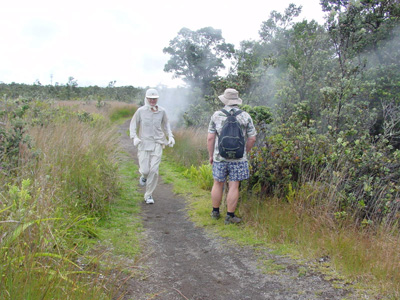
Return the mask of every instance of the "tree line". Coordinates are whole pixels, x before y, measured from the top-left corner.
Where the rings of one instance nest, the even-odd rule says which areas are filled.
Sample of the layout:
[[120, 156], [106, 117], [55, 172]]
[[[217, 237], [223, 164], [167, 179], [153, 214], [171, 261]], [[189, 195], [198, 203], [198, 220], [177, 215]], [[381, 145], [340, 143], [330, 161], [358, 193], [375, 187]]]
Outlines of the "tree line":
[[42, 85], [38, 80], [32, 84], [22, 84], [13, 82], [9, 84], [3, 83], [0, 82], [0, 95], [3, 97], [12, 99], [25, 98], [43, 100], [51, 99], [52, 100], [88, 100], [103, 101], [107, 100], [114, 101], [120, 101], [130, 103], [140, 98], [144, 92], [143, 88], [131, 86], [123, 86], [119, 87], [115, 86], [116, 81], [112, 81], [105, 87], [100, 87], [96, 85], [92, 86], [82, 87], [78, 86], [78, 81], [73, 77], [69, 77], [68, 82], [65, 84], [56, 83], [53, 85]]

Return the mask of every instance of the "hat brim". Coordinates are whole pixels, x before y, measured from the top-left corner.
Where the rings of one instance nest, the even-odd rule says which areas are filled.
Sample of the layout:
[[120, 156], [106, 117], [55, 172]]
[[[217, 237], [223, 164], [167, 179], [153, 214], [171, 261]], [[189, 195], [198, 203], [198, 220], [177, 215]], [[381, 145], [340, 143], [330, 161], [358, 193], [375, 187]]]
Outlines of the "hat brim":
[[241, 98], [233, 99], [228, 99], [223, 95], [221, 95], [217, 97], [222, 101], [220, 102], [224, 103], [226, 105], [238, 105], [242, 104], [242, 100]]
[[160, 97], [158, 96], [148, 96], [146, 98], [153, 99], [157, 99]]

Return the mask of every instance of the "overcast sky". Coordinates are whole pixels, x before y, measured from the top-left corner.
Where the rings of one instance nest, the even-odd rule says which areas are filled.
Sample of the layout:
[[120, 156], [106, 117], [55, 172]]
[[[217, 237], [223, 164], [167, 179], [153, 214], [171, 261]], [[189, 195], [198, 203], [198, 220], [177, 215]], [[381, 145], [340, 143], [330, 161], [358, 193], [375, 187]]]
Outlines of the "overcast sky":
[[270, 1], [249, 0], [245, 1], [227, 0], [200, 0], [196, 1], [180, 0], [122, 0], [102, 1], [72, 0], [66, 1], [34, 0], [4, 1], [0, 10], [0, 82], [9, 83], [13, 82], [31, 84], [38, 80], [44, 85], [59, 83], [64, 85], [72, 75], [77, 81], [79, 86], [97, 85], [104, 86], [115, 80], [117, 86], [130, 85], [137, 87], [154, 87], [160, 84], [171, 86], [178, 86], [182, 81], [172, 79], [172, 74], [163, 72], [164, 65], [170, 57], [162, 51], [177, 34], [181, 28], [186, 27], [194, 31], [207, 26], [222, 30], [222, 35], [228, 43], [232, 43], [238, 48], [240, 41], [252, 39], [257, 40], [261, 23], [267, 20], [271, 11], [283, 12], [290, 3], [303, 6], [303, 12], [297, 20], [308, 19], [323, 23], [323, 13], [317, 0], [288, 0]]

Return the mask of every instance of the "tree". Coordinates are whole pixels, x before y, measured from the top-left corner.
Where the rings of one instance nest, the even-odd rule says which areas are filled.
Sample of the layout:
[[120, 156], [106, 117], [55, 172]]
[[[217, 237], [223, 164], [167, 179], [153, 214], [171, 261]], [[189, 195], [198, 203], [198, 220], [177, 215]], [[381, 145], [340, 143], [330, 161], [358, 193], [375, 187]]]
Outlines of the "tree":
[[400, 40], [399, 36], [400, 20], [400, 3], [396, 0], [361, 0], [357, 1], [339, 0], [321, 0], [322, 9], [329, 13], [326, 25], [335, 51], [338, 64], [338, 71], [330, 81], [335, 87], [336, 91], [332, 98], [336, 104], [337, 109], [336, 118], [336, 128], [347, 122], [348, 118], [343, 119], [343, 106], [351, 101], [360, 107], [360, 103], [366, 101], [370, 110], [374, 109], [378, 110], [378, 119], [371, 132], [375, 135], [383, 132], [384, 116], [383, 107], [392, 102], [399, 103], [400, 99], [399, 71], [400, 65]]
[[165, 66], [163, 71], [173, 73], [176, 78], [180, 77], [193, 88], [198, 87], [205, 93], [208, 91], [210, 82], [217, 77], [219, 71], [224, 68], [223, 59], [230, 59], [234, 51], [234, 46], [225, 42], [222, 36], [221, 30], [215, 29], [211, 27], [207, 27], [194, 31], [187, 28], [182, 28], [178, 33], [177, 37], [170, 41], [169, 46], [164, 48], [163, 52], [171, 55], [171, 57]]
[[77, 80], [73, 78], [75, 77], [70, 76], [66, 85], [65, 88], [66, 99], [70, 100], [71, 99], [79, 93], [78, 88], [77, 90], [78, 85]]
[[241, 43], [241, 47], [235, 54], [237, 61], [237, 81], [243, 92], [252, 105], [268, 105], [272, 106], [276, 103], [283, 104], [285, 113], [290, 116], [295, 104], [304, 101], [310, 101], [311, 115], [317, 114], [319, 106], [315, 105], [321, 97], [320, 93], [321, 81], [329, 69], [328, 63], [333, 57], [326, 32], [322, 26], [313, 21], [309, 22], [305, 20], [294, 24], [293, 19], [300, 14], [302, 8], [292, 4], [282, 13], [272, 11], [268, 20], [262, 23], [260, 33], [260, 42], [246, 41]]
[[270, 18], [266, 21], [262, 22], [261, 28], [259, 34], [263, 42], [268, 43], [274, 40], [280, 34], [286, 31], [293, 23], [294, 18], [300, 15], [302, 8], [302, 6], [297, 7], [295, 4], [290, 4], [283, 14], [273, 10], [270, 14]]
[[325, 82], [326, 74], [332, 70], [333, 51], [329, 42], [329, 38], [323, 27], [314, 21], [309, 22], [305, 20], [294, 24], [287, 34], [289, 48], [278, 58], [279, 66], [285, 70], [284, 74], [281, 78], [279, 86], [284, 87], [280, 93], [281, 102], [286, 105], [287, 117], [289, 117], [298, 103], [308, 103], [307, 107], [309, 108], [308, 114], [312, 120], [318, 119], [323, 106], [322, 99], [321, 88], [325, 86]]

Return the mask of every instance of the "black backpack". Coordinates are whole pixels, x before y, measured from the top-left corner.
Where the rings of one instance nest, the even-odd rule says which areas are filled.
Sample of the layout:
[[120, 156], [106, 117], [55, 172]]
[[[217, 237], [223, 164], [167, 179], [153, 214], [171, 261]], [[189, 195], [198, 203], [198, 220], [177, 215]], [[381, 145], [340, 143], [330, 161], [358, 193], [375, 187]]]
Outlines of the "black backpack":
[[230, 113], [224, 109], [220, 110], [227, 115], [227, 119], [224, 123], [220, 133], [218, 136], [218, 142], [219, 154], [223, 157], [229, 159], [238, 159], [243, 157], [244, 153], [245, 145], [245, 141], [242, 129], [236, 117], [238, 115], [243, 112], [242, 110], [232, 111]]

